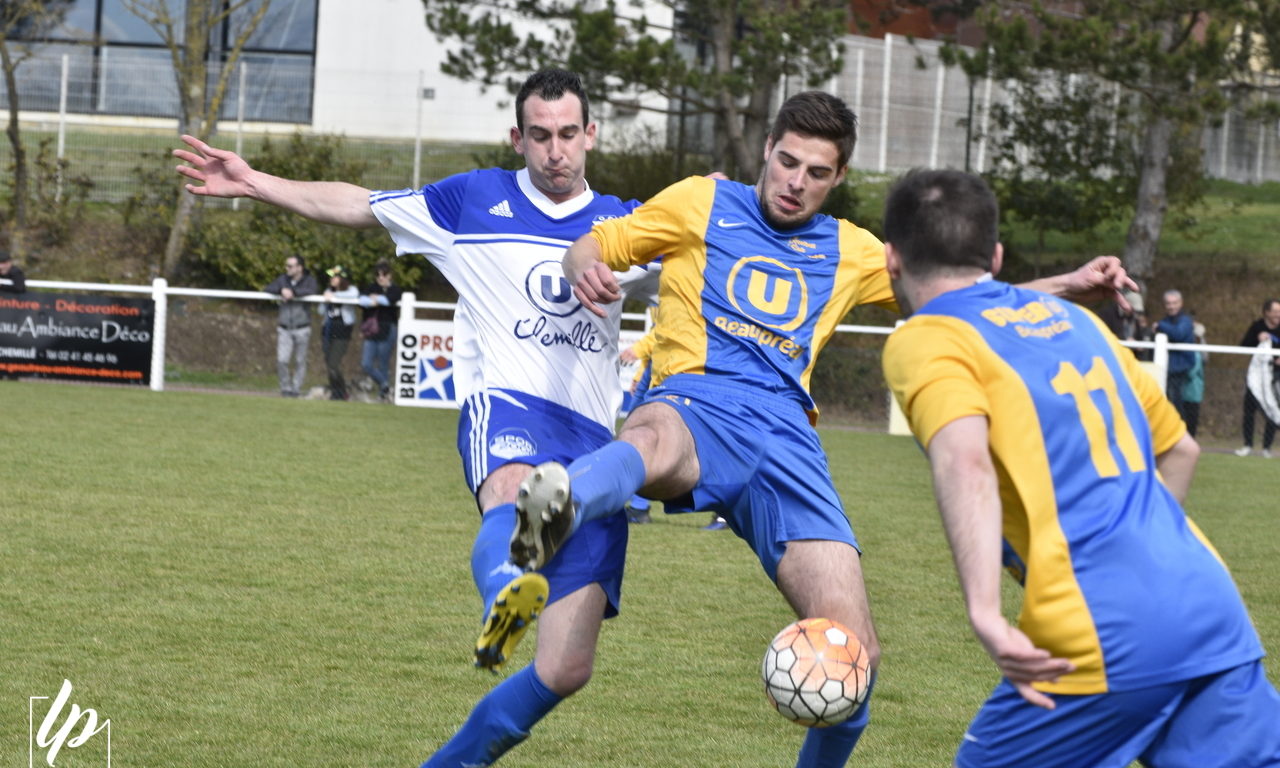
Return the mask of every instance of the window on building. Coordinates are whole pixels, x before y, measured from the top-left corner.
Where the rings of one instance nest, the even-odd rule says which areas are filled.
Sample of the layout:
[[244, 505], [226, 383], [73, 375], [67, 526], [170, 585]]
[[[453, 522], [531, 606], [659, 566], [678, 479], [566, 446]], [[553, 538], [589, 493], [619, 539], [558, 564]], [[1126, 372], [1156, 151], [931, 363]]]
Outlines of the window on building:
[[[18, 81], [20, 108], [30, 111], [57, 111], [63, 75], [66, 71], [68, 111], [97, 114], [166, 117], [178, 116], [177, 90], [170, 55], [161, 35], [144, 20], [128, 10], [124, 0], [65, 0], [59, 19], [47, 29], [19, 28], [10, 39], [32, 55], [20, 65]], [[266, 15], [247, 44], [240, 59], [244, 72], [243, 118], [251, 121], [310, 123], [313, 97], [315, 48], [318, 0], [271, 0]], [[214, 81], [243, 24], [264, 0], [254, 0], [211, 31], [209, 43], [210, 86]], [[222, 109], [222, 118], [235, 118], [239, 115], [241, 75], [234, 73]], [[188, 0], [163, 0], [174, 21], [174, 29], [181, 33]], [[0, 82], [0, 105], [9, 106], [9, 97]]]

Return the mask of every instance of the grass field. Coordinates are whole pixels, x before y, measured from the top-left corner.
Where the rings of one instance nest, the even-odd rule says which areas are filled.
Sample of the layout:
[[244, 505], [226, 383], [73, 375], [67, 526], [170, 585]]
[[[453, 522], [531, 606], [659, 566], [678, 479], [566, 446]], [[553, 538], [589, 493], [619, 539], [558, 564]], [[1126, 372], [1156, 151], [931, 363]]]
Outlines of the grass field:
[[[462, 482], [454, 447], [454, 413], [380, 406], [27, 382], [0, 382], [0, 446], [6, 467], [0, 522], [0, 766], [28, 764], [27, 697], [54, 696], [65, 678], [76, 686], [70, 701], [112, 720], [111, 754], [114, 766], [416, 766], [452, 732], [495, 679], [468, 665], [480, 610], [466, 564], [477, 517]], [[594, 680], [582, 693], [563, 703], [502, 765], [564, 768], [791, 765], [803, 732], [769, 710], [757, 679], [765, 642], [792, 617], [744, 545], [730, 534], [700, 531], [707, 516], [657, 516], [650, 526], [633, 526], [622, 616], [606, 625]], [[854, 761], [861, 768], [946, 766], [968, 719], [995, 680], [994, 669], [969, 634], [929, 490], [924, 459], [912, 441], [871, 432], [824, 431], [838, 485], [866, 551], [865, 568], [885, 651], [871, 722]], [[1190, 510], [1231, 564], [1266, 644], [1280, 645], [1280, 538], [1274, 534], [1280, 467], [1206, 454], [1192, 493]], [[58, 754], [59, 767], [102, 765], [104, 741], [99, 737]], [[533, 643], [526, 641], [514, 665], [528, 661]]]

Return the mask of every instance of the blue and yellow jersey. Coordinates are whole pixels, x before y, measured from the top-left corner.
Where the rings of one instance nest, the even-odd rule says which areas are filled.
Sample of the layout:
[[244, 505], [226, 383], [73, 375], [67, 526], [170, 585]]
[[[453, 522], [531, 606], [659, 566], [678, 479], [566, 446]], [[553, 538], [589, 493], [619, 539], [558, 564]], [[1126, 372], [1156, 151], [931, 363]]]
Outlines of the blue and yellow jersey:
[[763, 218], [754, 188], [737, 182], [691, 177], [669, 187], [628, 216], [601, 223], [591, 230], [609, 267], [618, 270], [663, 256], [659, 293], [661, 313], [655, 329], [656, 341], [652, 362], [653, 387], [675, 374], [710, 374], [791, 398], [817, 416], [808, 388], [816, 356], [854, 305], [873, 303], [896, 309], [886, 271], [882, 245], [872, 234], [848, 222], [820, 214], [802, 227], [786, 231], [772, 228]]
[[1026, 590], [1018, 624], [1036, 645], [1075, 663], [1077, 671], [1036, 687], [1054, 693], [1087, 694], [1133, 689], [1201, 676], [1260, 658], [1264, 653], [1236, 588], [1220, 558], [1156, 475], [1155, 456], [1173, 447], [1186, 428], [1155, 382], [1090, 312], [1044, 294], [989, 280], [936, 297], [889, 338], [884, 353], [885, 376], [923, 446], [945, 425], [964, 416], [981, 415], [989, 419], [990, 449], [999, 479], [1005, 543]]

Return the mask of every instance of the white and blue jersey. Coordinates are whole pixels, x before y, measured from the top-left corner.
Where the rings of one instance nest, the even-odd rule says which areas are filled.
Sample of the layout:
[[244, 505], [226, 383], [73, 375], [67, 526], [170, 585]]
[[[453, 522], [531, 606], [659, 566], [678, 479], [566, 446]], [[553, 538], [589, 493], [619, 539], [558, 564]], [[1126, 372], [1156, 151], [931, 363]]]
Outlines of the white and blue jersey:
[[[566, 202], [555, 204], [532, 185], [527, 170], [484, 169], [456, 175], [417, 190], [381, 191], [370, 194], [370, 208], [395, 239], [398, 255], [422, 254], [441, 272], [460, 295], [454, 321], [454, 378], [459, 402], [485, 389], [515, 390], [569, 408], [612, 431], [623, 394], [617, 384], [620, 302], [607, 306], [608, 317], [599, 318], [581, 306], [562, 272], [561, 261], [566, 248], [595, 224], [627, 214], [640, 204], [588, 191]], [[618, 276], [625, 290], [633, 290], [651, 271], [636, 269]]]
[[[534, 413], [547, 403], [563, 408], [612, 434], [623, 395], [618, 383], [618, 333], [622, 302], [606, 306], [608, 317], [600, 318], [583, 308], [562, 273], [561, 260], [567, 247], [597, 223], [625, 215], [640, 204], [589, 191], [561, 204], [550, 200], [532, 185], [527, 170], [483, 169], [453, 176], [419, 189], [373, 192], [369, 198], [372, 211], [393, 236], [398, 255], [421, 254], [437, 267], [459, 294], [455, 318], [453, 366], [457, 400], [464, 405], [459, 445], [469, 486], [475, 492], [488, 474], [507, 461], [529, 462], [532, 457], [557, 450], [542, 440], [536, 446], [516, 439], [531, 415], [510, 423], [492, 421], [501, 416], [479, 403], [489, 393], [501, 390], [503, 402], [520, 401], [530, 407], [510, 409], [510, 414]], [[656, 268], [636, 268], [618, 276], [625, 291], [656, 291]]]

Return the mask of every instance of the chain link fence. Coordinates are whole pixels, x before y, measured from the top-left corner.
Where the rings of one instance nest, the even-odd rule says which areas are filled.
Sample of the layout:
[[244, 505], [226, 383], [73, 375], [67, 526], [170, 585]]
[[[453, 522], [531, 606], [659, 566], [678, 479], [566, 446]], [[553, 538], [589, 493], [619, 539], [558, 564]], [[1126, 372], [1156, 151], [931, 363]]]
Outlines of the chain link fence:
[[[120, 202], [168, 173], [175, 139], [171, 117], [176, 113], [176, 89], [163, 51], [122, 51], [94, 60], [70, 46], [46, 46], [19, 68], [23, 138], [33, 155], [43, 146], [44, 171], [51, 174], [58, 157], [66, 161], [60, 177], [87, 182], [90, 201]], [[882, 39], [847, 36], [843, 71], [826, 86], [847, 101], [860, 118], [860, 137], [850, 164], [856, 169], [891, 173], [914, 167], [952, 167], [986, 171], [991, 157], [984, 138], [991, 106], [1006, 97], [1002, 84], [986, 79], [969, 80], [960, 69], [941, 66], [936, 41], [909, 41], [892, 35]], [[218, 143], [251, 154], [269, 132], [310, 131], [314, 76], [306, 60], [277, 56], [259, 61], [248, 55], [242, 68], [229, 79]], [[428, 182], [472, 166], [471, 152], [501, 140], [501, 136], [476, 136], [476, 144], [434, 142], [430, 134], [412, 138], [347, 136], [346, 152], [370, 169], [365, 184], [375, 188], [399, 188]], [[1249, 120], [1237, 109], [1202, 132], [1205, 168], [1212, 177], [1250, 183], [1280, 180], [1280, 122]], [[353, 84], [380, 80], [368, 71], [330, 79]], [[797, 80], [783, 83], [781, 98], [804, 88]], [[11, 164], [11, 146], [0, 142], [0, 163]], [[426, 107], [437, 112], [450, 106], [431, 101]], [[0, 86], [0, 103], [8, 103], [7, 93]], [[425, 98], [409, 93], [406, 100]]]

